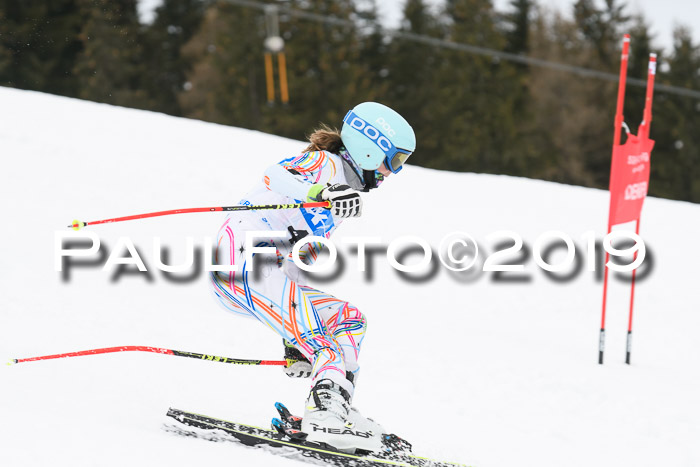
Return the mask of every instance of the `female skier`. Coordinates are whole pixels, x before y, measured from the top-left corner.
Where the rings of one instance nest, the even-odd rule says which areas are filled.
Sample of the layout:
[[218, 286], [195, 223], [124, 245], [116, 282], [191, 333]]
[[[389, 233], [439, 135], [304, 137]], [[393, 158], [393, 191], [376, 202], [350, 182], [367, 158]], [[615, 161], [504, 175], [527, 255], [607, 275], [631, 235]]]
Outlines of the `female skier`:
[[[397, 112], [379, 103], [365, 102], [350, 110], [344, 118], [341, 132], [322, 126], [309, 137], [310, 144], [301, 155], [285, 159], [267, 169], [262, 180], [243, 198], [241, 204], [287, 204], [311, 201], [330, 201], [330, 208], [268, 211], [239, 211], [228, 215], [218, 234], [216, 260], [218, 265], [237, 265], [237, 272], [218, 272], [211, 275], [216, 296], [226, 309], [236, 313], [254, 317], [274, 330], [285, 340], [288, 376], [312, 376], [311, 389], [305, 405], [301, 431], [308, 434], [307, 441], [321, 442], [343, 451], [381, 451], [383, 428], [370, 419], [361, 416], [351, 403], [359, 369], [358, 357], [367, 324], [364, 315], [350, 303], [305, 285], [299, 269], [292, 261], [291, 252], [295, 242], [307, 235], [329, 237], [345, 218], [361, 216], [362, 202], [359, 192], [377, 188], [388, 175], [399, 172], [416, 145], [413, 129]], [[272, 247], [277, 254], [252, 254], [253, 265], [246, 261], [246, 236], [255, 230], [255, 247]], [[309, 263], [315, 260], [322, 245], [311, 241], [300, 249], [300, 258]], [[285, 231], [285, 238], [263, 235], [267, 231]]]

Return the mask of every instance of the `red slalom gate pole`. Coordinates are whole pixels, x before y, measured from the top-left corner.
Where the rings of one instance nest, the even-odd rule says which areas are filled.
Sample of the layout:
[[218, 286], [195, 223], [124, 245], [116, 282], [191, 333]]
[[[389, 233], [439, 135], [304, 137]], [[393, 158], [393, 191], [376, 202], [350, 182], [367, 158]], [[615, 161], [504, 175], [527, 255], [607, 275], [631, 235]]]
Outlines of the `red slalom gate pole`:
[[[640, 138], [648, 139], [650, 131], [650, 127], [652, 119], [652, 114], [653, 92], [656, 69], [656, 54], [651, 53], [649, 61], [645, 106], [642, 125], [640, 127], [639, 134]], [[626, 364], [631, 364], [632, 329], [634, 300], [636, 276], [636, 268], [632, 272], [630, 306], [628, 324], [628, 329], [626, 347]], [[635, 234], [639, 235], [640, 223], [640, 218], [637, 218]], [[636, 260], [638, 251], [635, 251], [633, 260]]]
[[623, 40], [623, 47], [621, 57], [620, 75], [618, 87], [618, 91], [614, 129], [614, 136], [613, 145], [619, 145], [620, 143], [622, 126], [624, 119], [623, 111], [624, 107], [624, 100], [626, 88], [626, 80], [628, 64], [630, 40], [630, 35], [625, 33]]
[[[630, 38], [630, 34], [624, 34], [623, 45], [621, 57], [620, 74], [618, 89], [616, 112], [614, 124], [614, 130], [613, 149], [620, 144], [621, 131], [624, 118], [623, 113], [629, 52]], [[604, 264], [604, 277], [601, 324], [599, 340], [599, 364], [603, 364], [605, 345], [606, 302], [607, 298], [608, 272], [607, 264], [610, 255], [606, 252]], [[607, 232], [609, 234], [612, 228], [610, 214], [609, 215], [608, 227]]]
[[656, 59], [657, 57], [655, 53], [651, 53], [649, 61], [645, 104], [644, 113], [640, 137], [649, 138], [650, 128], [652, 118], [652, 110], [654, 86], [656, 70]]
[[[632, 331], [633, 310], [634, 302], [635, 285], [636, 277], [636, 268], [632, 272], [631, 290], [630, 301], [630, 305], [626, 346], [626, 364], [630, 365], [631, 359]], [[636, 223], [636, 229], [635, 233], [639, 235], [640, 220], [638, 219]], [[635, 251], [633, 258], [633, 262], [637, 259], [638, 251]]]
[[41, 356], [18, 359], [13, 359], [7, 364], [9, 365], [27, 362], [65, 358], [132, 351], [147, 352], [184, 357], [217, 362], [241, 365], [264, 365], [287, 366], [287, 361], [265, 360], [258, 360], [240, 359], [190, 352], [146, 346], [121, 346], [117, 347], [102, 348], [66, 353]]
[[85, 226], [126, 221], [177, 214], [205, 212], [238, 211], [261, 210], [294, 209], [323, 207], [330, 208], [330, 201], [323, 201], [321, 202], [298, 203], [290, 204], [258, 205], [248, 205], [230, 206], [179, 209], [154, 212], [88, 222], [82, 222], [75, 219], [68, 227], [78, 231]]
[[[609, 261], [609, 253], [606, 251], [604, 263], [604, 274], [603, 295], [602, 310], [601, 325], [599, 339], [599, 364], [603, 364], [604, 353], [605, 347], [605, 334], [606, 312], [606, 300], [607, 296], [608, 276], [609, 270], [607, 266], [607, 262]], [[611, 227], [609, 224], [607, 233], [609, 234], [611, 231]]]

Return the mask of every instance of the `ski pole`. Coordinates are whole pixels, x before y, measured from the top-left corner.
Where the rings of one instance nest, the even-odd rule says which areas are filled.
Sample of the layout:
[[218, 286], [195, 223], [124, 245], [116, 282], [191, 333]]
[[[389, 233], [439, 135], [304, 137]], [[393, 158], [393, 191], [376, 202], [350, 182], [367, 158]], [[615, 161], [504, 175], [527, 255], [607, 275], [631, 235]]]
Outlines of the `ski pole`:
[[19, 359], [11, 359], [8, 365], [27, 362], [63, 358], [112, 353], [131, 351], [149, 352], [161, 354], [192, 358], [203, 360], [242, 365], [271, 365], [286, 366], [287, 361], [265, 360], [256, 360], [240, 359], [190, 352], [181, 351], [147, 346], [122, 346], [116, 347], [102, 348], [59, 354], [41, 356]]
[[141, 214], [102, 220], [87, 222], [82, 222], [78, 220], [74, 220], [68, 227], [78, 230], [89, 225], [93, 225], [118, 222], [177, 214], [204, 212], [237, 211], [260, 210], [294, 209], [305, 208], [314, 208], [319, 207], [330, 208], [331, 203], [328, 201], [320, 202], [298, 203], [290, 204], [254, 205], [244, 205], [196, 208], [179, 209]]

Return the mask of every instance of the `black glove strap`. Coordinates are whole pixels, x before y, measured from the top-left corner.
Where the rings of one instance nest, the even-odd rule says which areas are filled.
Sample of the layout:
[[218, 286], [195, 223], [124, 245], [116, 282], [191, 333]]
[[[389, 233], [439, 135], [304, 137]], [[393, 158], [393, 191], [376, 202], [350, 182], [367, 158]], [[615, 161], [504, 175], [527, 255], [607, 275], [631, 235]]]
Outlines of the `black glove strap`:
[[297, 230], [292, 227], [293, 226], [288, 226], [288, 230], [290, 233], [290, 241], [291, 245], [293, 245], [298, 241], [304, 237], [309, 235], [308, 231], [304, 230]]

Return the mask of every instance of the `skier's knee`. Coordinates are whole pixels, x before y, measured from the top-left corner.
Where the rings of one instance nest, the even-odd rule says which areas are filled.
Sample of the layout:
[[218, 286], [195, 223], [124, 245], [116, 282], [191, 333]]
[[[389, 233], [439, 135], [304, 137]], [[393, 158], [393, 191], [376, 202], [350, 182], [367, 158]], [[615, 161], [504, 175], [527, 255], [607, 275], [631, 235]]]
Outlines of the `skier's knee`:
[[349, 304], [348, 303], [348, 308], [353, 311], [346, 320], [347, 322], [351, 323], [352, 333], [358, 335], [362, 335], [366, 332], [367, 326], [367, 320], [366, 316], [355, 307]]

